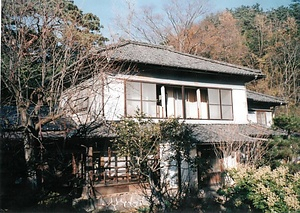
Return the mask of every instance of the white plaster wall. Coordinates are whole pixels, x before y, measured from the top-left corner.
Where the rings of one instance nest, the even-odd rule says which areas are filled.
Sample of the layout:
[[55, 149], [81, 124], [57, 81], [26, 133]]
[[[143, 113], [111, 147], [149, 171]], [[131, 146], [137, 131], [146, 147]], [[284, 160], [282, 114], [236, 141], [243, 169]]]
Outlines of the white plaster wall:
[[[77, 98], [77, 97], [90, 95], [91, 92], [89, 87], [87, 87], [83, 84], [80, 84], [76, 86], [78, 87], [71, 88], [67, 90], [63, 93], [61, 98], [59, 107], [68, 115], [72, 117], [73, 121], [78, 125], [85, 124], [89, 122], [90, 120], [90, 116], [87, 112], [87, 110], [74, 113], [74, 109], [72, 105], [74, 104], [74, 100], [78, 99]], [[91, 106], [90, 99], [88, 105], [87, 109], [89, 110]]]
[[266, 116], [267, 126], [270, 127], [272, 126], [273, 122], [273, 114], [270, 110], [269, 112], [266, 112]]
[[226, 169], [238, 168], [237, 167], [237, 154], [236, 152], [232, 152], [231, 155], [224, 157], [223, 162], [225, 170]]
[[248, 121], [251, 123], [257, 123], [257, 119], [256, 112], [254, 111], [249, 111], [248, 114]]
[[104, 115], [107, 120], [119, 120], [121, 116], [124, 116], [124, 102], [125, 104], [124, 97], [124, 80], [120, 79], [117, 79], [113, 77], [108, 77], [104, 89]]
[[[190, 187], [191, 188], [197, 189], [198, 187], [198, 168], [191, 168], [191, 165], [188, 165], [188, 163], [184, 161], [183, 160], [181, 167], [182, 165], [182, 179], [185, 185]], [[197, 156], [197, 152], [196, 148], [195, 148], [190, 151], [190, 155], [193, 159], [194, 158]]]
[[177, 166], [175, 161], [174, 160], [170, 162], [170, 157], [173, 156], [174, 156], [174, 154], [171, 150], [170, 144], [168, 143], [161, 143], [160, 146], [160, 165], [161, 179], [161, 183], [166, 183], [169, 189], [173, 189], [178, 188], [178, 187]]
[[248, 122], [247, 116], [248, 112], [247, 99], [246, 92], [245, 88], [243, 89], [233, 89], [232, 91], [233, 107], [234, 123], [237, 124], [247, 124]]
[[102, 98], [102, 82], [101, 78], [97, 78], [91, 87], [90, 88], [91, 92], [89, 98], [90, 110], [89, 112], [90, 116], [90, 120], [93, 121], [99, 119], [101, 119], [103, 115]]
[[[172, 151], [169, 143], [163, 143], [161, 144], [160, 145], [160, 158], [161, 183], [166, 183], [168, 189], [177, 189], [178, 187], [178, 169], [177, 162], [174, 160], [170, 160], [170, 156], [174, 156], [174, 152]], [[181, 161], [181, 179], [183, 187], [187, 187], [191, 189], [194, 188], [195, 190], [198, 186], [198, 180], [197, 169], [192, 169], [190, 165], [185, 161]], [[196, 149], [190, 150], [190, 154], [191, 158], [196, 157], [197, 154]]]

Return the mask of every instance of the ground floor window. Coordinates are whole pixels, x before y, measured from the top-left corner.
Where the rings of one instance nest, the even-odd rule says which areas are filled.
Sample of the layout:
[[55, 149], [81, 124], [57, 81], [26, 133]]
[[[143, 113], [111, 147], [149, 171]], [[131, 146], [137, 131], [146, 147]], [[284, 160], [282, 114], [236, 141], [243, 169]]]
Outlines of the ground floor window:
[[258, 124], [267, 125], [267, 123], [266, 112], [264, 111], [258, 111], [256, 112], [257, 122]]

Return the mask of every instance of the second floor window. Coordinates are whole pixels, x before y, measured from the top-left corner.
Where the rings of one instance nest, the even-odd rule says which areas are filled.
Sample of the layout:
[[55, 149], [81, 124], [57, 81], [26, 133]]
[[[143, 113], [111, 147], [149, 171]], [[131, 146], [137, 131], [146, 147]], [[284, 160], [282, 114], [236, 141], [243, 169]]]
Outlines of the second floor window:
[[202, 88], [196, 88], [179, 86], [161, 85], [157, 85], [152, 83], [136, 82], [127, 81], [126, 84], [126, 110], [127, 116], [134, 115], [137, 109], [138, 109], [149, 117], [165, 118], [170, 117], [174, 117], [188, 119], [200, 119], [223, 120], [233, 120], [233, 115], [232, 92], [230, 89]]
[[127, 82], [126, 85], [126, 111], [128, 116], [130, 116], [134, 115], [137, 110], [139, 110], [147, 116], [152, 117], [156, 117], [157, 100], [156, 95], [156, 85], [154, 84], [149, 83], [133, 82]]
[[231, 119], [233, 118], [232, 107], [232, 99], [231, 90], [225, 89], [213, 89], [209, 88], [207, 91], [208, 93], [209, 113], [209, 118], [212, 119]]

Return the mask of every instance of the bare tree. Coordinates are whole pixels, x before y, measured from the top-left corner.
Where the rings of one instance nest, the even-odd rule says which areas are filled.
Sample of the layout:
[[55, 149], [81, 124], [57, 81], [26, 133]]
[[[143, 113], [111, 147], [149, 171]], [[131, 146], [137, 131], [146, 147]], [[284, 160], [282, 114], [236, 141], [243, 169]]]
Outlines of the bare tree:
[[256, 125], [252, 126], [244, 125], [238, 125], [234, 126], [230, 124], [226, 130], [219, 130], [219, 136], [222, 140], [213, 144], [215, 155], [222, 172], [232, 168], [236, 168], [240, 162], [242, 164], [253, 165], [259, 165], [261, 162], [263, 157], [266, 153], [269, 140], [270, 130], [260, 127]]
[[259, 41], [257, 54], [251, 54], [259, 67], [266, 75], [266, 79], [253, 85], [250, 85], [253, 89], [277, 96], [284, 97], [287, 102], [288, 100], [290, 107], [300, 102], [299, 101], [299, 50], [300, 52], [299, 43], [298, 29], [295, 18], [289, 17], [285, 20], [280, 20], [276, 18], [271, 19], [266, 16], [268, 15], [256, 15], [254, 22], [257, 33], [257, 40]]
[[[94, 74], [103, 63], [103, 59], [98, 58], [94, 53], [94, 49], [100, 45], [104, 40], [100, 33], [101, 26], [98, 18], [91, 14], [84, 14], [74, 5], [68, 1], [45, 0], [39, 1], [25, 1], [17, 0], [13, 2], [2, 0], [1, 45], [2, 52], [1, 59], [1, 80], [2, 86], [1, 91], [2, 101], [2, 105], [15, 105], [19, 116], [15, 124], [23, 133], [24, 143], [25, 159], [28, 169], [28, 177], [33, 183], [36, 178], [36, 166], [34, 166], [38, 156], [34, 154], [34, 147], [43, 148], [41, 133], [42, 126], [49, 122], [57, 119], [64, 115], [65, 111], [59, 107], [59, 103], [61, 95], [67, 88], [78, 83], [90, 75]], [[43, 107], [47, 107], [48, 111], [47, 116], [41, 113]]]
[[[184, 1], [184, 2], [176, 0], [169, 0], [162, 11], [158, 11], [154, 6], [147, 6], [140, 9], [136, 9], [134, 4], [127, 1], [128, 12], [127, 17], [118, 16], [116, 20], [117, 25], [124, 34], [122, 38], [128, 39], [141, 40], [157, 44], [161, 43], [166, 44], [169, 37], [176, 37], [178, 45], [183, 48], [188, 40], [188, 36], [187, 34], [191, 27], [202, 18], [209, 10], [209, 4], [202, 0]], [[127, 19], [127, 23], [123, 21]]]
[[169, 42], [168, 44], [174, 46], [178, 50], [188, 53], [202, 56], [217, 60], [238, 64], [242, 64], [242, 65], [247, 63], [245, 59], [248, 51], [244, 43], [244, 39], [241, 34], [239, 28], [237, 24], [237, 20], [233, 18], [232, 14], [229, 12], [225, 12], [213, 15], [212, 15], [205, 18], [205, 19], [198, 23], [193, 24], [187, 31], [181, 31], [179, 35], [187, 38], [183, 47], [180, 47], [178, 41], [177, 43], [178, 38], [173, 36], [168, 38]]

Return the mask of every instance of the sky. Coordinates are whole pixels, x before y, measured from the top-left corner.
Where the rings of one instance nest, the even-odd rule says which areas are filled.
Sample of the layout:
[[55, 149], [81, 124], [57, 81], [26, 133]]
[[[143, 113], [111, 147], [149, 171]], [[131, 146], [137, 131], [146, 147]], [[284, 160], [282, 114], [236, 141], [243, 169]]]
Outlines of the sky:
[[[111, 40], [111, 36], [114, 32], [114, 21], [116, 15], [122, 13], [126, 13], [125, 5], [123, 0], [74, 0], [74, 4], [78, 6], [84, 13], [92, 13], [100, 18], [101, 25], [104, 27], [101, 31], [103, 35]], [[287, 6], [292, 3], [292, 0], [207, 0], [208, 3], [209, 1], [211, 13], [224, 10], [227, 8], [234, 8], [238, 7], [242, 5], [249, 6], [259, 3], [264, 10], [275, 8], [283, 5]], [[161, 10], [165, 3], [166, 5], [167, 0], [129, 0], [137, 7], [145, 5], [150, 5], [157, 10]]]

